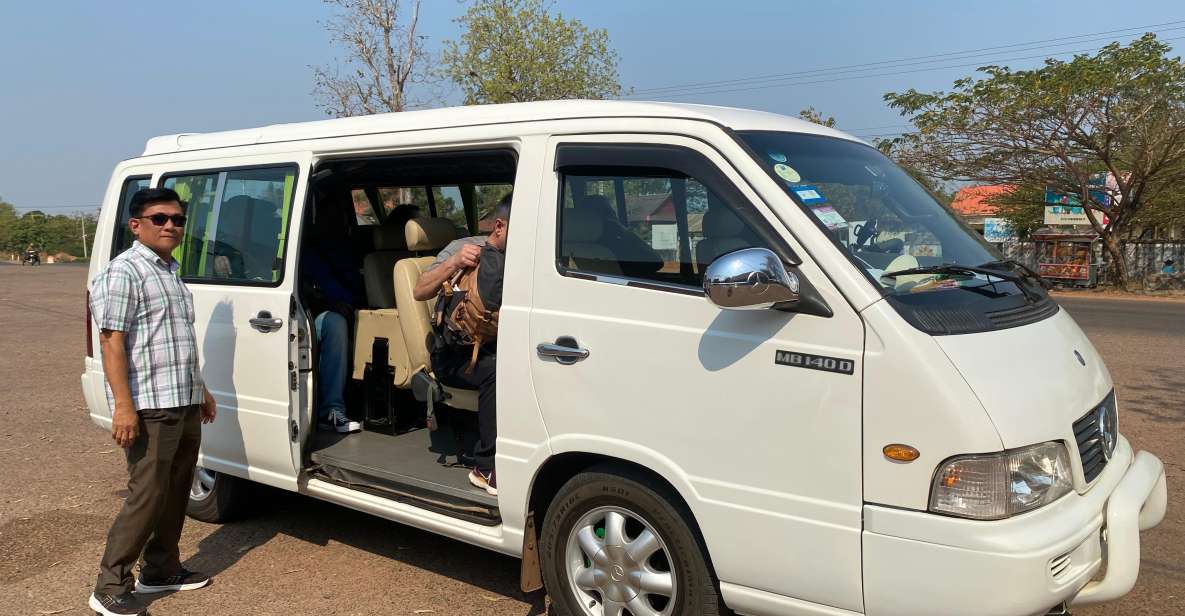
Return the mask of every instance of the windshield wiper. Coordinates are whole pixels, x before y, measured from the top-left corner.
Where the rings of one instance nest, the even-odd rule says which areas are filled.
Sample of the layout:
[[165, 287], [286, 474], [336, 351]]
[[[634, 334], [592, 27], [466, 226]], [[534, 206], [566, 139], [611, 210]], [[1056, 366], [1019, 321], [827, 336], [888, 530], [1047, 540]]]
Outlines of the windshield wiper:
[[1000, 266], [1010, 267], [1015, 270], [1019, 270], [1026, 277], [1032, 280], [1044, 289], [1048, 290], [1053, 286], [1030, 268], [1023, 264], [1013, 259], [1004, 259], [1002, 260], [992, 261], [981, 264], [978, 267], [991, 269]]
[[990, 276], [1015, 284], [1025, 298], [1035, 302], [1040, 301], [1040, 297], [1031, 295], [1025, 285], [1022, 277], [996, 269], [979, 266], [970, 266], [955, 264], [944, 264], [931, 266], [922, 266], [880, 274], [884, 278], [892, 278], [904, 275], [929, 274], [962, 274], [972, 276], [977, 274], [990, 277], [988, 283], [991, 283]]

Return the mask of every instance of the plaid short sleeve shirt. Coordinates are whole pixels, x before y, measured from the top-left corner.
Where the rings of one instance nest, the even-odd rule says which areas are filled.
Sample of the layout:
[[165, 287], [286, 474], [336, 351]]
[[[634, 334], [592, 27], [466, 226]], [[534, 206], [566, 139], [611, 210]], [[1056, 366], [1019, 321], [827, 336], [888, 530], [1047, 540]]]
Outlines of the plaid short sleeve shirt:
[[[95, 324], [101, 329], [124, 332], [128, 363], [128, 379], [133, 402], [137, 410], [170, 408], [202, 403], [204, 394], [199, 368], [192, 295], [177, 273], [179, 266], [176, 262], [168, 263], [137, 241], [127, 250], [112, 260], [92, 281], [90, 305]], [[114, 398], [109, 382], [106, 389], [109, 406], [114, 409]]]

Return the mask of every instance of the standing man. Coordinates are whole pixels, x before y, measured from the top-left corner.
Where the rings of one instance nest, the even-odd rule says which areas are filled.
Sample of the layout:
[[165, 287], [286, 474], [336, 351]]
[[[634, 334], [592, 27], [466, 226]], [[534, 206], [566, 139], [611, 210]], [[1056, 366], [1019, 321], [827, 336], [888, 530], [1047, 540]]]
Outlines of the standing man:
[[[209, 583], [210, 577], [182, 568], [178, 547], [201, 438], [201, 424], [215, 420], [216, 402], [203, 385], [199, 371], [192, 296], [177, 274], [179, 266], [170, 253], [181, 243], [186, 219], [183, 205], [175, 190], [151, 188], [138, 191], [131, 199], [128, 227], [136, 240], [130, 248], [112, 260], [92, 281], [90, 307], [98, 329], [108, 402], [112, 412], [112, 439], [125, 450], [129, 475], [128, 495], [109, 532], [95, 589], [89, 600], [89, 607], [104, 616], [146, 615], [146, 605], [132, 590], [140, 594], [201, 588]], [[133, 567], [141, 557], [140, 577], [133, 580]]]

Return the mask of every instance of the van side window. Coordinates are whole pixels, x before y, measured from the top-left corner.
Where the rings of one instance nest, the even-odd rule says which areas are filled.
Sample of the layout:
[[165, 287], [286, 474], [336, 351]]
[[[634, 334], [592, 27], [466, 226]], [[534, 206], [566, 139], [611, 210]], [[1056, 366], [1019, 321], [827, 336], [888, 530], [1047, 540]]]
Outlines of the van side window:
[[118, 255], [130, 247], [135, 239], [128, 227], [128, 223], [130, 215], [129, 208], [132, 196], [139, 190], [150, 187], [151, 176], [134, 176], [126, 179], [121, 189], [118, 208], [118, 217], [114, 232], [111, 257]]
[[163, 186], [176, 190], [187, 203], [188, 221], [182, 243], [174, 254], [180, 265], [180, 274], [186, 281], [273, 285], [281, 281], [289, 215], [292, 202], [297, 168], [289, 167], [245, 169], [166, 177]]
[[735, 211], [737, 206], [708, 188], [700, 181], [673, 169], [639, 168], [636, 173], [624, 168], [605, 169], [616, 173], [598, 173], [596, 168], [581, 167], [577, 173], [564, 174], [560, 204], [558, 265], [561, 270], [648, 280], [664, 283], [701, 288], [704, 271], [712, 261], [723, 254], [744, 248], [765, 246]]

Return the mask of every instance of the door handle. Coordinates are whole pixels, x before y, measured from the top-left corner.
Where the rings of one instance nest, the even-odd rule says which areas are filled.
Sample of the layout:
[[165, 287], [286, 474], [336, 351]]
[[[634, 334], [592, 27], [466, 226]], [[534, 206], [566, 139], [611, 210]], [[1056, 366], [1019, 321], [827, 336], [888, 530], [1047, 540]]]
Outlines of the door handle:
[[556, 339], [555, 343], [542, 343], [537, 346], [537, 352], [540, 357], [551, 357], [558, 363], [565, 365], [570, 365], [588, 358], [590, 354], [589, 350], [578, 346], [577, 341], [571, 336], [561, 336]]
[[251, 327], [263, 333], [267, 333], [279, 330], [283, 325], [283, 321], [278, 318], [273, 318], [270, 311], [262, 310], [253, 318], [249, 320]]

